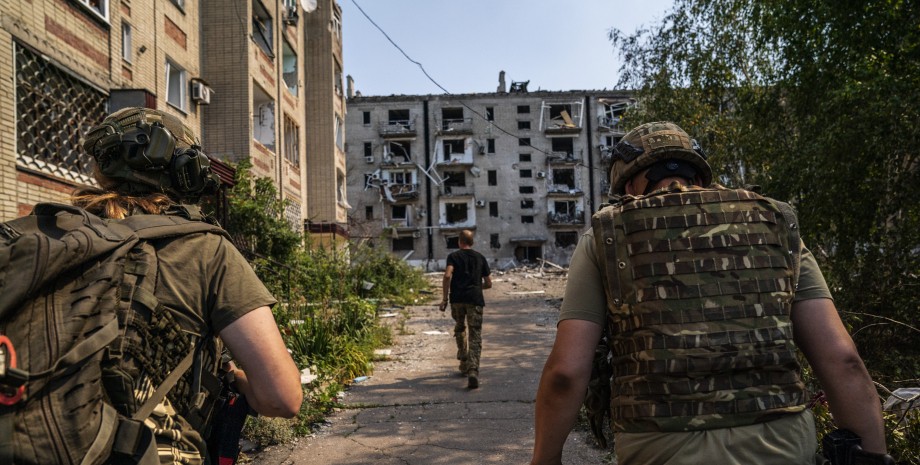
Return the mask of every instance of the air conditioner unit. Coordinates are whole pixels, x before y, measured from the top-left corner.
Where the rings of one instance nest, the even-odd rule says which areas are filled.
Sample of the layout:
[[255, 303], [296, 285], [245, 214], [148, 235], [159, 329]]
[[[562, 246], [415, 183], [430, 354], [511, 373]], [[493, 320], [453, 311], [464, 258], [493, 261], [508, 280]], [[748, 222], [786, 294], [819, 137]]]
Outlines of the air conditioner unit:
[[421, 231], [414, 231], [412, 234], [413, 237], [416, 238], [420, 238], [422, 235]]
[[485, 207], [486, 203], [484, 200], [476, 200], [475, 203], [476, 207], [482, 208]]
[[366, 163], [371, 164], [373, 164], [375, 161], [375, 157], [373, 156], [365, 156], [365, 159]]
[[536, 176], [541, 179], [546, 177], [546, 172], [540, 171], [541, 172], [537, 172]]
[[203, 81], [192, 81], [191, 86], [191, 96], [192, 100], [196, 102], [200, 105], [205, 105], [210, 104], [212, 89], [206, 85]]

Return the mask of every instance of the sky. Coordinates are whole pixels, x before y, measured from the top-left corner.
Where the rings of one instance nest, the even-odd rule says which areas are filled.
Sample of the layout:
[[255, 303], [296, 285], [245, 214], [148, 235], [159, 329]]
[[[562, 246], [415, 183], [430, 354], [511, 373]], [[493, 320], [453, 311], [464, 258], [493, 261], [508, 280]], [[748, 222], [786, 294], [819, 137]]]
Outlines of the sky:
[[421, 64], [430, 76], [451, 94], [496, 92], [500, 72], [504, 70], [507, 87], [514, 81], [529, 81], [528, 90], [595, 90], [616, 88], [620, 60], [606, 34], [612, 27], [632, 34], [639, 26], [657, 23], [673, 5], [671, 0], [338, 0], [343, 12], [343, 45], [344, 73], [355, 79], [355, 90], [366, 96], [444, 94], [443, 90], [429, 80], [418, 66], [405, 58], [361, 12], [357, 5], [410, 57]]

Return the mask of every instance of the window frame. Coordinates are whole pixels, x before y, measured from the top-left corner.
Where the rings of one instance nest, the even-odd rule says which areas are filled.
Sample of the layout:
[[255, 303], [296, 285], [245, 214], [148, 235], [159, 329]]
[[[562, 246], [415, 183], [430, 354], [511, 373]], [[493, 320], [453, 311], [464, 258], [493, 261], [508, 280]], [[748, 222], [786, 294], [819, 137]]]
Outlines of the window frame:
[[129, 64], [133, 63], [132, 59], [133, 43], [133, 37], [131, 24], [125, 21], [122, 21], [122, 42], [121, 46], [122, 50], [122, 57], [123, 61]]
[[94, 1], [92, 0], [77, 0], [77, 2], [83, 8], [104, 21], [109, 24], [110, 20], [110, 0], [98, 0], [101, 7], [98, 9], [90, 4]]
[[[175, 62], [171, 58], [166, 57], [165, 69], [166, 79], [166, 102], [170, 105], [184, 113], [188, 113], [188, 100], [189, 86], [188, 71]], [[179, 101], [178, 105], [171, 99], [172, 93], [171, 76], [174, 68], [178, 69], [178, 78], [180, 82], [176, 89], [179, 93], [178, 97]]]

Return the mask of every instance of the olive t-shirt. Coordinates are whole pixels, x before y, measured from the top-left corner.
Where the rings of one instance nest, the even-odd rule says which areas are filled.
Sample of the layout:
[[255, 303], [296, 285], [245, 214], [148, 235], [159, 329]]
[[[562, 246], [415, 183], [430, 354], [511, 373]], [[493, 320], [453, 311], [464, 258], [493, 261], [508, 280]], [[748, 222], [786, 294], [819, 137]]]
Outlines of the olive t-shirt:
[[[606, 325], [607, 311], [603, 276], [598, 260], [593, 229], [589, 229], [581, 238], [573, 254], [570, 264], [567, 283], [561, 308], [559, 320], [576, 319], [591, 321], [602, 326]], [[824, 277], [813, 255], [803, 244], [802, 249], [799, 282], [793, 301], [799, 301], [820, 298], [832, 298]]]

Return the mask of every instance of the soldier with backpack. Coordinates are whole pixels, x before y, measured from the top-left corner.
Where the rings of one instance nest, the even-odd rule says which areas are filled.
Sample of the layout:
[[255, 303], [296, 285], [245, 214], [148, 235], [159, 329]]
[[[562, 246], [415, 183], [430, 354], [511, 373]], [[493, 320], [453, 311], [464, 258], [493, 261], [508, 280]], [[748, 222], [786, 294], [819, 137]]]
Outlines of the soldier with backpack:
[[[202, 214], [196, 201], [216, 188], [217, 179], [193, 132], [175, 116], [149, 108], [128, 108], [113, 113], [86, 135], [84, 147], [96, 160], [95, 175], [102, 189], [82, 188], [73, 195], [73, 205], [39, 204], [30, 215], [0, 225], [0, 410], [0, 463], [23, 464], [183, 463], [192, 464], [224, 463], [232, 457], [209, 457], [207, 441], [222, 384], [230, 381], [255, 411], [266, 416], [292, 417], [298, 413], [303, 396], [298, 370], [286, 349], [270, 309], [276, 302], [222, 230]], [[240, 366], [221, 361], [224, 346]]]
[[699, 145], [674, 123], [656, 122], [635, 127], [615, 146], [611, 178], [611, 202], [592, 217], [592, 228], [582, 238], [572, 258], [556, 339], [543, 371], [536, 400], [533, 465], [560, 464], [563, 446], [585, 398], [597, 342], [606, 326], [612, 366], [610, 408], [617, 464], [810, 464], [816, 461], [815, 426], [800, 373], [797, 351], [803, 352], [827, 395], [836, 425], [861, 438], [863, 449], [882, 464], [886, 450], [880, 404], [873, 383], [839, 317], [819, 267], [800, 239], [795, 214], [789, 205], [743, 189], [729, 189], [712, 183], [712, 172]]

